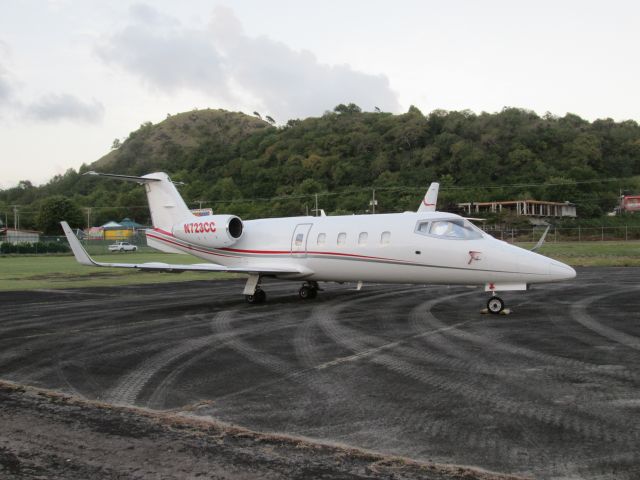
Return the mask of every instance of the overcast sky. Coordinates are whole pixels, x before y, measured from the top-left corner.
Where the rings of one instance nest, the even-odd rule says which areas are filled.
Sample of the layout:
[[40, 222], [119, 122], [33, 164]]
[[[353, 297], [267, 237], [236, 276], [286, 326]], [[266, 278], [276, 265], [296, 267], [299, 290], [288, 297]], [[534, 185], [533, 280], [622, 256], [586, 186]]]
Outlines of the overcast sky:
[[64, 171], [104, 156], [115, 138], [123, 139], [144, 121], [159, 122], [171, 114], [198, 108], [221, 108], [273, 116], [277, 122], [318, 115], [340, 103], [355, 102], [365, 110], [406, 111], [412, 103], [426, 113], [436, 108], [495, 112], [508, 105], [561, 115], [570, 111], [590, 120], [607, 117], [640, 121], [640, 64], [637, 50], [640, 43], [640, 1], [594, 1], [396, 0], [392, 1], [296, 0], [176, 1], [2, 0], [0, 19], [0, 188], [8, 188], [24, 178], [39, 184]]

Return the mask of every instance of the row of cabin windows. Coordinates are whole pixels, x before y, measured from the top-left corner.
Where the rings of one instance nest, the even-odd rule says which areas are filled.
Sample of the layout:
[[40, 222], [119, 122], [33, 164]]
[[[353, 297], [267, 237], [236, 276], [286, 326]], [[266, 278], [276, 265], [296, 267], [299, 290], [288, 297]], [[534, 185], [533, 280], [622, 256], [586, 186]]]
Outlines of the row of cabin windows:
[[[381, 244], [385, 245], [390, 243], [391, 234], [389, 231], [381, 232], [380, 241]], [[366, 245], [368, 241], [368, 232], [361, 232], [358, 237], [358, 245]], [[337, 245], [345, 245], [347, 238], [347, 234], [344, 232], [340, 232], [337, 237]], [[326, 238], [327, 238], [325, 233], [319, 233], [317, 237], [317, 245], [326, 245]]]

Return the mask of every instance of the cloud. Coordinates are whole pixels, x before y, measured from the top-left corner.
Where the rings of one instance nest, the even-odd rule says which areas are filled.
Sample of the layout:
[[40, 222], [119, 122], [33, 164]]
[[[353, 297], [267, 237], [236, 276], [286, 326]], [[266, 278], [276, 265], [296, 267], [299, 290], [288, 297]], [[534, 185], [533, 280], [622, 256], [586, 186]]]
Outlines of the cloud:
[[354, 102], [366, 110], [372, 110], [375, 106], [388, 111], [398, 111], [400, 107], [396, 94], [391, 90], [387, 76], [359, 72], [346, 65], [329, 65], [320, 63], [312, 52], [296, 51], [285, 44], [263, 36], [253, 37], [245, 33], [241, 24], [231, 9], [220, 7], [216, 9], [207, 28], [190, 28], [146, 5], [139, 5], [131, 9], [128, 25], [104, 39], [97, 49], [98, 55], [106, 62], [116, 65], [137, 76], [149, 86], [168, 93], [181, 89], [190, 89], [205, 93], [213, 100], [240, 103], [250, 98], [250, 108], [260, 109], [281, 121], [294, 117], [318, 115], [340, 103]]
[[[84, 102], [71, 94], [46, 94], [36, 101], [26, 101], [20, 98], [16, 87], [19, 83], [0, 61], [0, 108], [0, 114], [6, 113], [20, 117], [33, 119], [45, 122], [53, 122], [63, 120], [79, 122], [94, 123], [102, 120], [104, 113], [104, 106], [99, 101]], [[0, 40], [0, 57], [10, 57], [10, 50], [8, 45]]]
[[[13, 86], [11, 81], [9, 72], [4, 66], [2, 62], [0, 61], [0, 105], [4, 103], [8, 103], [12, 95]], [[4, 57], [8, 57], [10, 52], [7, 44], [0, 39], [0, 60]]]
[[7, 102], [10, 98], [12, 89], [10, 84], [6, 70], [0, 64], [0, 104]]
[[66, 120], [79, 122], [94, 123], [101, 121], [104, 115], [104, 106], [99, 102], [94, 99], [90, 102], [84, 102], [71, 94], [49, 94], [42, 97], [37, 101], [25, 106], [25, 112], [28, 117], [37, 120], [46, 122]]

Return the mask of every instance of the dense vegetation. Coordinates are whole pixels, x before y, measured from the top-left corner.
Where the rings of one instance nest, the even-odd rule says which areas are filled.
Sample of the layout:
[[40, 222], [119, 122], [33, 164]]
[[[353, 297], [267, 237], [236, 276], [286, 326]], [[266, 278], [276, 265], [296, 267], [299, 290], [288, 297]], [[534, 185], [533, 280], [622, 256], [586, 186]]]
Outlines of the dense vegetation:
[[495, 114], [460, 111], [436, 111], [424, 116], [415, 106], [399, 116], [381, 112], [363, 112], [355, 105], [340, 105], [321, 117], [290, 121], [280, 128], [251, 116], [219, 110], [200, 110], [172, 116], [157, 125], [144, 124], [123, 142], [115, 141], [111, 152], [93, 164], [57, 177], [41, 187], [33, 187], [27, 180], [15, 188], [0, 191], [0, 211], [9, 210], [9, 224], [12, 217], [9, 205], [21, 205], [21, 226], [38, 227], [38, 213], [48, 196], [65, 195], [81, 207], [91, 207], [91, 224], [98, 224], [128, 216], [144, 223], [149, 218], [143, 189], [136, 185], [82, 176], [88, 169], [137, 175], [160, 170], [167, 171], [174, 180], [186, 183], [180, 190], [191, 207], [210, 206], [217, 212], [235, 213], [244, 218], [303, 214], [314, 207], [316, 193], [320, 207], [330, 213], [360, 213], [368, 210], [374, 187], [379, 211], [415, 210], [430, 181], [442, 182], [439, 209], [453, 208], [455, 202], [529, 198], [577, 203], [579, 216], [596, 217], [616, 206], [620, 189], [640, 190], [640, 142], [640, 127], [635, 121], [615, 122], [609, 118], [590, 122], [570, 114], [561, 118], [509, 107]]

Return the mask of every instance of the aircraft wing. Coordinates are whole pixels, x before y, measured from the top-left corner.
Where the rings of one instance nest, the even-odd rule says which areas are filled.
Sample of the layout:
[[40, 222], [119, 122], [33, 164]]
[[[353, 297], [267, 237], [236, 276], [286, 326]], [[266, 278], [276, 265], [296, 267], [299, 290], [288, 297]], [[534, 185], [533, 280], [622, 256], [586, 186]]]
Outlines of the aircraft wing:
[[436, 206], [439, 188], [439, 183], [433, 182], [430, 186], [423, 199], [417, 211], [418, 212], [429, 212], [436, 211]]
[[201, 264], [174, 264], [158, 262], [134, 263], [113, 263], [97, 262], [89, 255], [71, 229], [66, 221], [62, 221], [61, 225], [74, 255], [79, 264], [88, 266], [122, 268], [134, 268], [145, 271], [181, 272], [186, 271], [217, 272], [258, 274], [273, 274], [302, 273], [301, 270], [289, 267], [281, 268], [264, 267], [256, 266], [228, 267], [209, 263]]
[[547, 235], [550, 229], [550, 225], [549, 224], [541, 237], [533, 248], [530, 250], [535, 252], [535, 251], [539, 249], [544, 243]]

